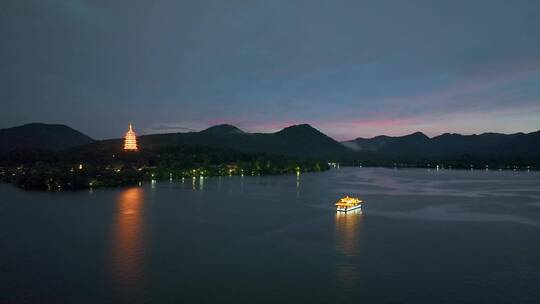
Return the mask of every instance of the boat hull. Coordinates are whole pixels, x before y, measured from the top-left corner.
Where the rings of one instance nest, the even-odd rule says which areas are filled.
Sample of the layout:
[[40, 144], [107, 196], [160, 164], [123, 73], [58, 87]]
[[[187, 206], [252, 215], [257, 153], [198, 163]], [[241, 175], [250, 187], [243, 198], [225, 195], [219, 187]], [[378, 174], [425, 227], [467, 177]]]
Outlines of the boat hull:
[[339, 212], [346, 212], [359, 209], [361, 208], [361, 205], [358, 205], [353, 207], [347, 208], [337, 208], [336, 210]]

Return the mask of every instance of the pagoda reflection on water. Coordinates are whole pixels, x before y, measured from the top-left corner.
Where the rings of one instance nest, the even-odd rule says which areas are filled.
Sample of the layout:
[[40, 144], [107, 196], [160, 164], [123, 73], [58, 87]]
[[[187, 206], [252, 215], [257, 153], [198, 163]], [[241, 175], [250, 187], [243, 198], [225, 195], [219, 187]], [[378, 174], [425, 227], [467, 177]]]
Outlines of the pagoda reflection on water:
[[116, 200], [116, 210], [111, 232], [111, 246], [108, 254], [112, 286], [124, 297], [137, 295], [143, 290], [144, 280], [143, 262], [145, 257], [144, 228], [143, 214], [145, 198], [144, 188], [134, 187], [121, 191]]
[[136, 134], [133, 129], [131, 122], [129, 125], [129, 129], [126, 133], [124, 143], [124, 150], [127, 151], [138, 151], [137, 140]]

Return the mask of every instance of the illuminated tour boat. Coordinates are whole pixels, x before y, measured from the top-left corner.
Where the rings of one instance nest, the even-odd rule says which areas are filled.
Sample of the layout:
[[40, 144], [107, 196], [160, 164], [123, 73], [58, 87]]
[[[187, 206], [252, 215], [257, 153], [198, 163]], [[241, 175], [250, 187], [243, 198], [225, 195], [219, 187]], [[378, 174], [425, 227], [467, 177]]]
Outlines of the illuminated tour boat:
[[132, 126], [131, 122], [129, 125], [129, 129], [126, 133], [124, 143], [124, 150], [127, 151], [138, 151], [137, 140], [136, 134], [133, 129]]
[[341, 212], [345, 212], [357, 209], [360, 209], [362, 205], [362, 200], [355, 198], [347, 196], [342, 198], [337, 202], [335, 204], [337, 211]]

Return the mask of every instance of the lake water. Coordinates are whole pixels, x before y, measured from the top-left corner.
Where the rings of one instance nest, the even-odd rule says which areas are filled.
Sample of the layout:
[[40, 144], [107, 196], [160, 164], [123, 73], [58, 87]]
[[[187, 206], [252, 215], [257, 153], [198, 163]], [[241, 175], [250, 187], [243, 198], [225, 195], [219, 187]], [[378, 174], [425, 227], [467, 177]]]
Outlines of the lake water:
[[[8, 185], [0, 185], [0, 303], [361, 303], [540, 303], [540, 173], [531, 172], [398, 170], [375, 168], [341, 168], [322, 173], [285, 176], [221, 177], [150, 184], [132, 188], [103, 189], [81, 192], [25, 192]], [[336, 214], [332, 203], [345, 194], [358, 196], [366, 202], [362, 213]]]

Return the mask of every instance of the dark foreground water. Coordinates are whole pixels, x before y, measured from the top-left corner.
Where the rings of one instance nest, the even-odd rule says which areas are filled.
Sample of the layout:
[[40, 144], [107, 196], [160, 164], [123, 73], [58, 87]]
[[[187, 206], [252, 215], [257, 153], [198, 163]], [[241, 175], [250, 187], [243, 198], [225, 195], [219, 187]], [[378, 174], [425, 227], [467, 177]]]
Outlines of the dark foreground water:
[[[526, 172], [442, 171], [346, 168], [317, 174], [294, 176], [209, 178], [120, 189], [99, 189], [92, 192], [41, 193], [22, 191], [8, 185], [0, 185], [0, 303], [377, 303], [540, 303], [540, 173]], [[345, 194], [357, 195], [366, 201], [363, 213], [336, 215], [332, 203]]]

